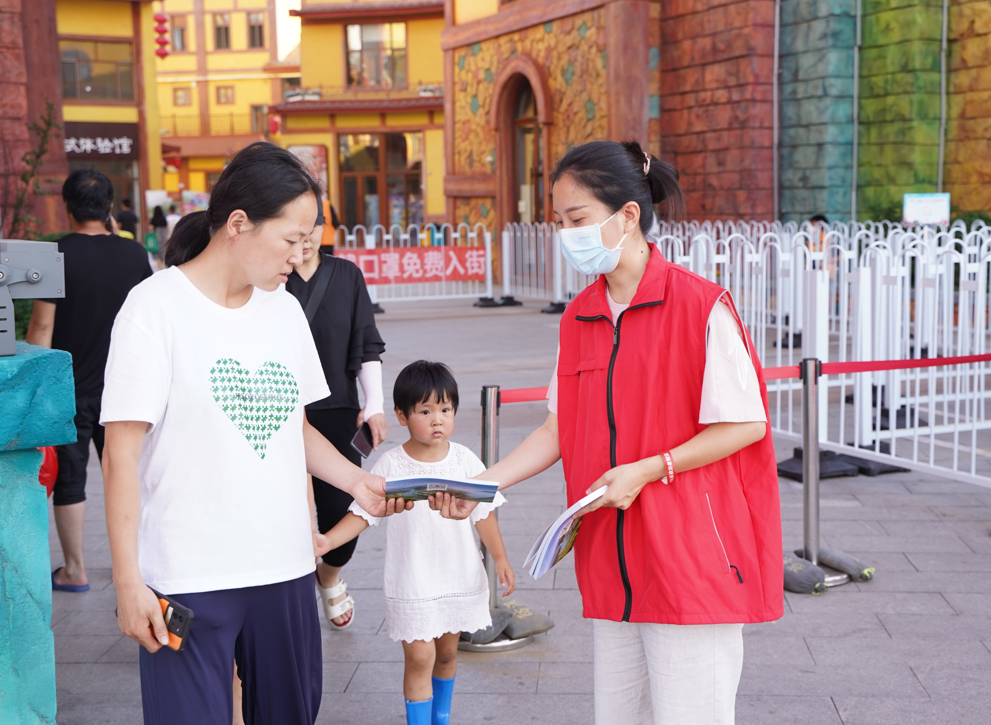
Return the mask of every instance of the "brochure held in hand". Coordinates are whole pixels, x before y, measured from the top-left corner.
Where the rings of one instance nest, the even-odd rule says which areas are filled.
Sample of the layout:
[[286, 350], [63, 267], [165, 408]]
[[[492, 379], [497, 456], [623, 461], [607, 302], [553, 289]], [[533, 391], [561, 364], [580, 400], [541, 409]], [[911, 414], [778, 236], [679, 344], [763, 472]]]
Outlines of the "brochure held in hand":
[[594, 491], [572, 505], [554, 521], [534, 544], [524, 564], [524, 566], [536, 580], [546, 573], [569, 553], [573, 547], [583, 518], [574, 516], [581, 509], [602, 496], [606, 492], [608, 485]]
[[417, 501], [426, 500], [428, 496], [446, 492], [456, 498], [483, 503], [492, 503], [498, 489], [499, 483], [474, 479], [467, 479], [436, 476], [411, 476], [388, 478], [386, 482], [386, 499], [402, 498], [407, 501]]

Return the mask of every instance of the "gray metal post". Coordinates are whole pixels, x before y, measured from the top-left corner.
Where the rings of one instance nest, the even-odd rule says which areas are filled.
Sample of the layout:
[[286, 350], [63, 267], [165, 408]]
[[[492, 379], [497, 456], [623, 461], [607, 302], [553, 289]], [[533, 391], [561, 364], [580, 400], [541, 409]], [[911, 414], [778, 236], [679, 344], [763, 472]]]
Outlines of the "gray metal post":
[[821, 362], [815, 358], [806, 358], [801, 361], [800, 368], [803, 385], [803, 425], [802, 429], [803, 445], [802, 459], [803, 463], [804, 511], [804, 558], [814, 564], [818, 565], [819, 545], [819, 492], [818, 379], [821, 373]]
[[[803, 452], [802, 456], [803, 466], [804, 540], [804, 559], [819, 566], [819, 542], [820, 538], [819, 497], [820, 460], [819, 451], [819, 401], [818, 380], [822, 373], [821, 361], [816, 358], [804, 358], [800, 364], [801, 379], [803, 380]], [[824, 584], [829, 588], [850, 582], [850, 576], [844, 573], [830, 574], [826, 573]]]
[[[481, 393], [482, 421], [481, 442], [481, 459], [486, 468], [493, 466], [499, 459], [499, 386], [483, 386]], [[500, 637], [486, 644], [474, 644], [461, 640], [458, 646], [459, 650], [477, 652], [499, 652], [512, 650], [523, 647], [533, 641], [532, 635], [512, 640], [500, 634]], [[482, 553], [490, 594], [489, 604], [491, 609], [495, 609], [498, 599], [498, 580], [494, 561], [482, 544]], [[497, 509], [489, 515], [497, 517]]]

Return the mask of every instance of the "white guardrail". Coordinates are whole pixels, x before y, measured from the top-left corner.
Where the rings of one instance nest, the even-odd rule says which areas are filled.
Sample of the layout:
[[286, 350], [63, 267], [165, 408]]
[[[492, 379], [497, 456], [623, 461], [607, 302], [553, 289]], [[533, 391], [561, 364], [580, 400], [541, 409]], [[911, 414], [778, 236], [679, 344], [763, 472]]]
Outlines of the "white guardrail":
[[[804, 357], [837, 362], [953, 357], [991, 352], [991, 228], [978, 221], [969, 228], [960, 221], [946, 227], [907, 228], [888, 222], [838, 223], [828, 226], [774, 222], [688, 222], [660, 225], [651, 236], [667, 258], [728, 289], [766, 367], [797, 366]], [[821, 447], [991, 486], [991, 418], [989, 414], [991, 362], [911, 370], [897, 370], [827, 376], [819, 387], [819, 437]], [[592, 280], [573, 272], [563, 260], [552, 224], [509, 224], [502, 233], [503, 295], [548, 300], [560, 309]], [[768, 381], [773, 431], [778, 435], [797, 440], [801, 434], [801, 381], [787, 379]]]

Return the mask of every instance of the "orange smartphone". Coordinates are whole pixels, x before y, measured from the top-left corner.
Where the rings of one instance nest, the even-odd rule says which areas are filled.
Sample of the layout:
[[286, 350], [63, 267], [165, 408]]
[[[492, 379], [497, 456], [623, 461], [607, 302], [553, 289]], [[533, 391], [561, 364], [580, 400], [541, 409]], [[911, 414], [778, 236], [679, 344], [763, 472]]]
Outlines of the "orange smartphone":
[[170, 598], [156, 591], [152, 590], [159, 600], [168, 633], [169, 641], [168, 647], [177, 652], [181, 652], [185, 646], [194, 616], [193, 611]]

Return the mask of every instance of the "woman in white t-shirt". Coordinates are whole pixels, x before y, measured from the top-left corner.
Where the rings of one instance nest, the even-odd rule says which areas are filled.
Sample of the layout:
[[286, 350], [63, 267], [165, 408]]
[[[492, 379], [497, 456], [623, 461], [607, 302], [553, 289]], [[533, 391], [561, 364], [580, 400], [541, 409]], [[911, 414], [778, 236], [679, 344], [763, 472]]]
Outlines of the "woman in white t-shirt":
[[[242, 709], [246, 722], [313, 723], [322, 693], [321, 637], [312, 582], [320, 536], [315, 534], [307, 472], [352, 494], [362, 507], [381, 517], [403, 509], [403, 503], [385, 503], [383, 479], [356, 468], [306, 422], [303, 406], [330, 394], [303, 310], [283, 287], [316, 220], [319, 189], [293, 155], [273, 145], [257, 142], [235, 155], [213, 190], [208, 211], [187, 215], [178, 224], [164, 254], [169, 268], [133, 289], [116, 319], [107, 367], [101, 421], [107, 428], [103, 463], [108, 526], [121, 630], [141, 645], [140, 658], [144, 723], [229, 723], [232, 719], [232, 683], [235, 659], [243, 687]], [[156, 591], [195, 613], [182, 652], [172, 650]]]

